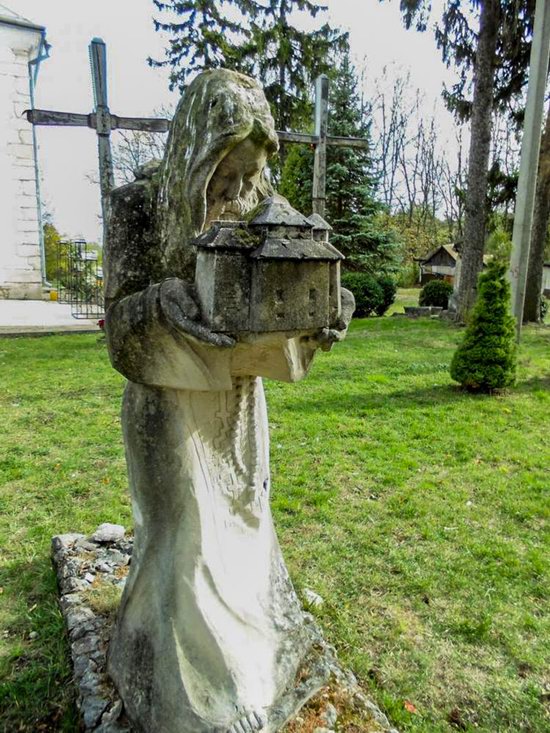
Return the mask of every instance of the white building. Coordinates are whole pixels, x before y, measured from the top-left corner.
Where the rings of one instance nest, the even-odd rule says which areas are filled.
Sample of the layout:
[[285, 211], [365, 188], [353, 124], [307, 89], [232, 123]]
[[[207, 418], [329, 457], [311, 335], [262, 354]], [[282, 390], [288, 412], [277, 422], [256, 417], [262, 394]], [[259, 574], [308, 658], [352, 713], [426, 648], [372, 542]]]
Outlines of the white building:
[[31, 22], [0, 4], [0, 298], [41, 299], [45, 268], [42, 232], [40, 222], [40, 207], [39, 184], [36, 161], [36, 142], [33, 129], [22, 113], [33, 106], [33, 92], [40, 63], [48, 55], [44, 28]]

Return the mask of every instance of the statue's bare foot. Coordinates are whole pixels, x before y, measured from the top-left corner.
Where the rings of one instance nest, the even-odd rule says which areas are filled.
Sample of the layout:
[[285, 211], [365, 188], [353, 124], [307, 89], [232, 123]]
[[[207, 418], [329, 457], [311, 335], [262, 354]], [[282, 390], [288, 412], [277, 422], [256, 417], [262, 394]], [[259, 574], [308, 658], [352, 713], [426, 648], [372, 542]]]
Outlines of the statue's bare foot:
[[256, 733], [263, 730], [267, 722], [267, 719], [264, 713], [251, 712], [243, 715], [228, 729], [227, 733]]

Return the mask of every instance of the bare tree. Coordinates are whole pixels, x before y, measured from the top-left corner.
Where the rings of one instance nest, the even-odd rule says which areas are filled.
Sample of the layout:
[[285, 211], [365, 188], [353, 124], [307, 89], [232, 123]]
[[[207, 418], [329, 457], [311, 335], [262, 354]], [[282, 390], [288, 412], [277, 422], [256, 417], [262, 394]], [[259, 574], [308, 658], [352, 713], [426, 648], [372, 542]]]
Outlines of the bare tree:
[[[159, 160], [163, 159], [167, 138], [167, 133], [154, 133], [142, 131], [117, 131], [113, 151], [113, 163], [117, 185], [133, 182], [136, 171], [142, 166], [152, 160]], [[174, 112], [172, 108], [162, 107], [154, 111], [154, 116], [159, 118], [172, 119]]]
[[460, 244], [463, 236], [464, 204], [464, 194], [466, 183], [466, 176], [467, 164], [465, 157], [463, 139], [463, 128], [459, 126], [456, 130], [455, 146], [456, 152], [454, 163], [450, 164], [448, 155], [444, 154], [441, 160], [441, 174], [438, 185], [441, 197], [443, 211], [449, 234], [449, 241], [455, 244]]
[[[445, 218], [450, 226], [448, 238], [453, 239], [455, 222], [461, 222], [463, 206], [460, 196], [464, 176], [462, 150], [456, 162], [451, 157], [452, 150], [442, 150], [435, 106], [431, 113], [426, 114], [426, 98], [420, 90], [412, 88], [409, 73], [400, 73], [392, 81], [386, 68], [381, 78], [376, 81], [373, 106], [373, 140], [376, 160], [379, 167], [379, 185], [383, 201], [400, 228], [407, 230], [409, 257], [425, 253], [426, 249], [434, 245], [440, 237], [441, 228], [439, 220]], [[460, 180], [456, 182], [457, 162]]]
[[375, 121], [375, 127], [373, 134], [375, 145], [375, 152], [379, 168], [379, 183], [383, 201], [390, 211], [394, 209], [397, 203], [400, 184], [399, 169], [406, 145], [409, 111], [404, 105], [410, 85], [410, 74], [396, 77], [388, 91], [389, 78], [387, 68], [384, 69], [382, 78], [376, 84], [373, 106], [373, 117]]
[[120, 185], [134, 181], [137, 170], [146, 163], [152, 160], [162, 160], [167, 138], [166, 134], [140, 131], [119, 131], [117, 140], [113, 150], [113, 165], [117, 184]]

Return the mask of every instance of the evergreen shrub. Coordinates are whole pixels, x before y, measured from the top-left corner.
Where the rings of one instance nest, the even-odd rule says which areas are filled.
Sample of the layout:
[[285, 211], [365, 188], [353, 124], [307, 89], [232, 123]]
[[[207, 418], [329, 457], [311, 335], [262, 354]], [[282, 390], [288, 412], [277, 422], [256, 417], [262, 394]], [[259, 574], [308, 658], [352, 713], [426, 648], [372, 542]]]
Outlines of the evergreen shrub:
[[356, 306], [354, 317], [366, 317], [373, 314], [382, 315], [393, 301], [390, 301], [386, 307], [385, 304], [388, 299], [383, 287], [377, 278], [367, 273], [361, 272], [348, 272], [342, 274], [341, 281], [342, 286], [352, 292], [355, 298]]
[[387, 275], [382, 275], [377, 278], [377, 281], [382, 290], [383, 296], [383, 301], [381, 305], [375, 309], [376, 315], [381, 317], [395, 301], [397, 290], [396, 284], [393, 278]]
[[433, 306], [447, 309], [449, 297], [453, 292], [453, 285], [445, 280], [439, 279], [433, 279], [426, 284], [422, 289], [419, 296], [419, 306]]
[[515, 384], [516, 360], [515, 323], [510, 313], [510, 287], [507, 276], [507, 268], [505, 264], [494, 260], [479, 277], [478, 286], [478, 296], [462, 342], [453, 356], [450, 369], [451, 377], [469, 391], [484, 392], [490, 393]]
[[548, 301], [544, 295], [542, 295], [540, 299], [540, 319], [541, 323], [544, 323], [549, 309]]

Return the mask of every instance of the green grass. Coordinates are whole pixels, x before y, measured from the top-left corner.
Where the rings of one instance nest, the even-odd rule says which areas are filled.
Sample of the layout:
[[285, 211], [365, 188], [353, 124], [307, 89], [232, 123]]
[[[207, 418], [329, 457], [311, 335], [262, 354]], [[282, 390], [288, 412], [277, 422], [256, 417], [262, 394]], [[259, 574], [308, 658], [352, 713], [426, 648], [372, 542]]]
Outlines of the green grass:
[[404, 313], [404, 306], [418, 306], [418, 301], [421, 288], [417, 288], [400, 288], [398, 291], [397, 296], [395, 301], [388, 310], [387, 315], [391, 315], [395, 312], [400, 313]]
[[[354, 669], [367, 690], [401, 730], [428, 733], [462, 730], [492, 733], [549, 731], [549, 551], [548, 532], [550, 444], [547, 421], [550, 410], [550, 328], [525, 328], [517, 388], [500, 397], [470, 396], [453, 387], [448, 372], [450, 357], [463, 332], [439, 321], [382, 318], [354, 322], [347, 340], [318, 358], [308, 379], [296, 385], [267, 382], [272, 437], [273, 509], [284, 553], [297, 588], [311, 587], [327, 600], [316, 613], [328, 639], [337, 646], [342, 662]], [[65, 531], [91, 532], [103, 520], [131, 524], [118, 413], [123, 380], [110, 368], [104, 347], [93, 335], [0, 340], [0, 420], [3, 427], [0, 448], [0, 731], [77, 731], [67, 651], [49, 556], [50, 536]], [[407, 712], [407, 700], [418, 712]]]

